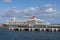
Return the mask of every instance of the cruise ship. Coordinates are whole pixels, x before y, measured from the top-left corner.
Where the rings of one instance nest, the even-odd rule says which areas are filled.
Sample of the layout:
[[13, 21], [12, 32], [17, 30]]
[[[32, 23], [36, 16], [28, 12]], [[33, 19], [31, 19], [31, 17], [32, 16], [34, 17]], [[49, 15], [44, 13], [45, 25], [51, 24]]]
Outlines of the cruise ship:
[[5, 25], [17, 27], [47, 27], [50, 23], [43, 21], [45, 20], [38, 19], [34, 16], [31, 17], [31, 18], [23, 20], [18, 20], [14, 17], [13, 19], [6, 20], [6, 21]]

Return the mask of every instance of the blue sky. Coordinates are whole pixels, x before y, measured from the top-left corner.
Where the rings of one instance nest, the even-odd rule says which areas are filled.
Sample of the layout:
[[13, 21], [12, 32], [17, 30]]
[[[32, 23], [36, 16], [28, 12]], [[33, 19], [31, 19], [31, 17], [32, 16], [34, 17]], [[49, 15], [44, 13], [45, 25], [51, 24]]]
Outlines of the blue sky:
[[34, 15], [35, 16], [37, 17], [35, 18], [41, 18], [41, 19], [50, 23], [56, 24], [60, 24], [60, 0], [0, 0], [0, 23], [4, 23], [6, 20], [15, 16], [20, 19], [25, 19], [29, 18]]

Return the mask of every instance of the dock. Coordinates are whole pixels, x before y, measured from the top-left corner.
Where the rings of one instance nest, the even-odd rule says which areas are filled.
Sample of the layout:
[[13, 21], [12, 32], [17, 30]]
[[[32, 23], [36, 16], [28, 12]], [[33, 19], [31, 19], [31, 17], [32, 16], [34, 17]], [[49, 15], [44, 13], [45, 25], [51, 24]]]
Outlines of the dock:
[[40, 31], [38, 32], [45, 31], [55, 32], [59, 32], [60, 30], [60, 23], [59, 25], [55, 24], [50, 24], [52, 25], [48, 25], [48, 27], [43, 28], [45, 27], [9, 27], [7, 28], [11, 31], [17, 30], [18, 31]]
[[60, 24], [49, 24], [51, 25], [47, 25], [49, 26], [44, 28], [45, 27], [16, 27], [3, 25], [0, 25], [0, 28], [8, 28], [8, 30], [13, 31], [37, 31], [42, 32], [42, 31], [55, 32], [60, 32]]
[[60, 31], [60, 28], [9, 28], [10, 31], [15, 31], [13, 30], [22, 31], [41, 31], [39, 32], [44, 31], [56, 32]]

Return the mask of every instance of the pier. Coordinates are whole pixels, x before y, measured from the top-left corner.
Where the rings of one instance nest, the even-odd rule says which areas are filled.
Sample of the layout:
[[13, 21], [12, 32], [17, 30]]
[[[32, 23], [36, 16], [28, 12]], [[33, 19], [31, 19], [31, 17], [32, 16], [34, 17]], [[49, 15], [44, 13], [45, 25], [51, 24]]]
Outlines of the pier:
[[4, 25], [0, 25], [0, 28], [8, 28], [8, 30], [13, 31], [37, 31], [42, 32], [42, 31], [55, 32], [60, 32], [60, 24], [56, 25], [58, 24], [52, 24], [48, 25], [48, 27], [16, 27]]
[[22, 31], [41, 31], [39, 32], [44, 31], [56, 32], [60, 31], [60, 28], [9, 28], [10, 31], [15, 31], [13, 30]]

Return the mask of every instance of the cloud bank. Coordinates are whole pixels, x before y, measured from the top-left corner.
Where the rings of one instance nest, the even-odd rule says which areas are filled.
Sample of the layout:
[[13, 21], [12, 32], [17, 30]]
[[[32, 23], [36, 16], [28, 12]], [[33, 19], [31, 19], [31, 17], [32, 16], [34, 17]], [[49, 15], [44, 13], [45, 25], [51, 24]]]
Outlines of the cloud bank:
[[15, 16], [16, 17], [22, 19], [28, 18], [32, 16], [36, 16], [38, 18], [43, 18], [41, 19], [52, 21], [54, 20], [57, 21], [55, 20], [60, 18], [59, 14], [60, 15], [57, 11], [53, 6], [52, 4], [47, 4], [49, 5], [45, 5], [41, 7], [33, 7], [21, 10], [17, 9], [17, 7], [15, 7], [15, 6], [10, 9], [2, 11], [0, 11], [0, 17], [4, 18], [2, 17], [6, 18], [10, 18]]
[[57, 11], [55, 10], [57, 9], [52, 8], [52, 5], [44, 5], [46, 6], [38, 7], [33, 7], [22, 10], [17, 9], [17, 7], [15, 7], [15, 6], [8, 10], [0, 11], [0, 15], [2, 13], [1, 17], [2, 16], [7, 17], [5, 16], [10, 17], [15, 15], [16, 16], [20, 16], [18, 15], [22, 16], [20, 15], [24, 16], [22, 15], [27, 16], [33, 16], [31, 15], [40, 16], [55, 16]]

